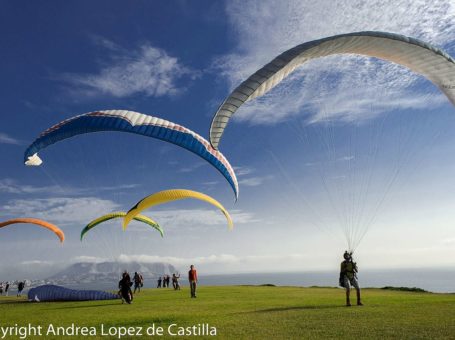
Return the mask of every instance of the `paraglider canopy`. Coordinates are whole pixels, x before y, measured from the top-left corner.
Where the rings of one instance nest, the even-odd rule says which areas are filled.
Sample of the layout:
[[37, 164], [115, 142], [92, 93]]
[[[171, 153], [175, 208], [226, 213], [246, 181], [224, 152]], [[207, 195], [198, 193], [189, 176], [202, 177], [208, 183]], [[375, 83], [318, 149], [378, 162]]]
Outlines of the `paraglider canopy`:
[[232, 229], [233, 227], [233, 222], [229, 214], [225, 208], [217, 201], [211, 197], [205, 194], [198, 192], [190, 190], [182, 189], [172, 189], [155, 193], [151, 195], [146, 197], [138, 202], [134, 207], [130, 209], [125, 217], [124, 216], [123, 227], [126, 228], [130, 221], [142, 211], [153, 206], [159, 205], [161, 204], [183, 199], [192, 198], [204, 201], [213, 205], [220, 209], [227, 219], [229, 228]]
[[127, 132], [154, 138], [177, 145], [187, 150], [192, 152], [205, 160], [217, 169], [227, 180], [234, 192], [236, 200], [238, 197], [238, 182], [233, 168], [223, 154], [213, 148], [207, 140], [198, 134], [191, 130], [178, 124], [156, 117], [132, 111], [122, 110], [106, 110], [102, 111], [96, 111], [76, 116], [65, 120], [53, 126], [41, 133], [37, 139], [26, 149], [24, 156], [24, 164], [30, 166], [38, 166], [42, 164], [42, 159], [38, 156], [38, 152], [48, 146], [71, 137], [88, 133], [107, 131]]
[[443, 51], [423, 41], [397, 34], [382, 32], [357, 32], [347, 34], [337, 35], [304, 43], [284, 52], [253, 74], [236, 88], [225, 100], [214, 115], [210, 130], [210, 141], [213, 147], [217, 149], [225, 129], [232, 115], [247, 101], [262, 96], [278, 84], [298, 67], [304, 63], [313, 59], [338, 54], [355, 54], [374, 57], [402, 65], [422, 75], [435, 84], [447, 97], [455, 105], [455, 60]]
[[[82, 231], [80, 237], [81, 241], [86, 233], [93, 228], [98, 225], [109, 220], [126, 216], [126, 212], [115, 212], [113, 213], [107, 214], [95, 219], [86, 225]], [[138, 214], [133, 219], [147, 224], [155, 229], [160, 232], [162, 238], [164, 233], [162, 229], [159, 224], [150, 218], [146, 216]]]
[[42, 220], [31, 218], [15, 218], [17, 219], [12, 219], [7, 221], [1, 222], [0, 223], [0, 228], [13, 224], [21, 224], [19, 223], [28, 224], [34, 224], [52, 231], [53, 232], [57, 235], [60, 240], [60, 242], [63, 242], [65, 238], [63, 231], [56, 226], [48, 222]]

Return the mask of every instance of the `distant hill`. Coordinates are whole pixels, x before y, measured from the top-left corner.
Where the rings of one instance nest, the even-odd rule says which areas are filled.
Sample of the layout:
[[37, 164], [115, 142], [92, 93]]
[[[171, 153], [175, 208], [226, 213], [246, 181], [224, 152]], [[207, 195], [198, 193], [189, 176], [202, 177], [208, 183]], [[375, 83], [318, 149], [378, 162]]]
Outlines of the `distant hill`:
[[81, 263], [76, 263], [48, 278], [44, 281], [63, 284], [66, 283], [85, 283], [111, 281], [119, 280], [122, 272], [126, 270], [132, 275], [136, 272], [140, 272], [144, 278], [155, 278], [166, 274], [170, 275], [177, 272], [177, 269], [172, 265], [168, 263], [151, 263], [129, 262], [103, 262], [99, 263], [85, 262], [79, 262]]

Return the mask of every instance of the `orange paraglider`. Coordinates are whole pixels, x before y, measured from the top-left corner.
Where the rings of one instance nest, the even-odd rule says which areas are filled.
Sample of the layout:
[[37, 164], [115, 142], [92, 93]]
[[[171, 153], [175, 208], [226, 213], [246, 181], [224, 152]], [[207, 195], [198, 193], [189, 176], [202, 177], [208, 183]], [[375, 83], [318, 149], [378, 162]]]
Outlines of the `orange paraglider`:
[[63, 231], [56, 226], [48, 222], [42, 220], [31, 218], [15, 218], [17, 219], [13, 219], [2, 222], [0, 222], [0, 228], [13, 224], [23, 223], [30, 224], [34, 224], [42, 227], [48, 229], [56, 234], [60, 240], [60, 242], [63, 242], [65, 238]]

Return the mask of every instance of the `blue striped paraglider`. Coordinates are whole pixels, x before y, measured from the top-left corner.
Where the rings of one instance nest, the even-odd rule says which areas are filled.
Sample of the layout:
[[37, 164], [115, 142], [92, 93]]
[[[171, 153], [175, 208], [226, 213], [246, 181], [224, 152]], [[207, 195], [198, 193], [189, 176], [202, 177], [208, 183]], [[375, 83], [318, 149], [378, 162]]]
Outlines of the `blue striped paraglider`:
[[48, 146], [68, 138], [86, 133], [108, 131], [128, 132], [158, 139], [177, 145], [196, 154], [208, 162], [218, 170], [226, 179], [232, 188], [237, 200], [238, 194], [238, 182], [233, 168], [221, 152], [214, 149], [206, 139], [194, 132], [180, 125], [152, 116], [131, 111], [121, 110], [108, 110], [104, 111], [97, 111], [84, 114], [70, 118], [59, 123], [42, 132], [36, 140], [26, 149], [24, 157], [24, 164], [31, 166], [38, 166], [43, 163], [37, 153]]

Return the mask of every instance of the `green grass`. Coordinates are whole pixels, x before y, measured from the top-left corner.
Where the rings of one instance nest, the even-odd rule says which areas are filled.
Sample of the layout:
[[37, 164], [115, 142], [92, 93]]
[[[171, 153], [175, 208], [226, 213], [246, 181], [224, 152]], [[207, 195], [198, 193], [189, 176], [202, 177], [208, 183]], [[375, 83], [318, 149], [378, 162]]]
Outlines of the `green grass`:
[[[29, 323], [46, 327], [51, 323], [55, 326], [68, 326], [73, 323], [79, 326], [95, 326], [99, 330], [101, 324], [108, 326], [136, 326], [147, 327], [153, 324], [166, 328], [173, 323], [184, 327], [205, 323], [217, 328], [217, 338], [240, 339], [308, 339], [321, 338], [382, 339], [386, 338], [407, 339], [455, 339], [455, 294], [439, 294], [373, 289], [362, 290], [365, 307], [344, 307], [344, 290], [333, 288], [315, 288], [252, 286], [228, 286], [226, 287], [198, 287], [198, 299], [190, 299], [188, 290], [185, 286], [182, 291], [174, 291], [170, 289], [149, 289], [137, 294], [132, 305], [122, 305], [119, 300], [82, 302], [32, 303], [13, 297], [0, 297], [0, 326], [26, 325]], [[44, 336], [40, 339], [52, 339], [52, 336]], [[79, 337], [67, 337], [73, 339]]]

